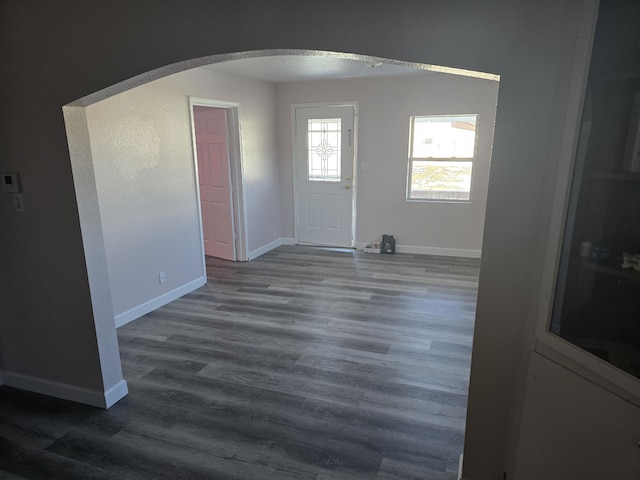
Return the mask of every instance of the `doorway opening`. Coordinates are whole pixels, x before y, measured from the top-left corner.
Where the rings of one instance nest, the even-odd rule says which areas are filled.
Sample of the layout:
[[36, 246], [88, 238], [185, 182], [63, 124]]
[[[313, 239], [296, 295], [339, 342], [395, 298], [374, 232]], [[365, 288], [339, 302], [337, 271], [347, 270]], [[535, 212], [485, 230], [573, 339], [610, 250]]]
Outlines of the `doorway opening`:
[[292, 133], [293, 143], [295, 244], [350, 248], [355, 247], [356, 197], [356, 134], [357, 102], [344, 105], [292, 105]]
[[[178, 124], [175, 118], [192, 116], [195, 105], [226, 109], [226, 123], [239, 134], [238, 103], [229, 103], [193, 98], [187, 103], [187, 96], [183, 96], [169, 104], [156, 103], [158, 123], [151, 122], [138, 112], [131, 111], [131, 116], [136, 122], [128, 121], [122, 128], [123, 133], [130, 133], [132, 125], [139, 125], [138, 129], [147, 145], [158, 146], [157, 150], [148, 149], [131, 150], [143, 154], [140, 171], [123, 168], [108, 186], [120, 189], [124, 186], [131, 190], [133, 199], [153, 209], [159, 215], [174, 215], [158, 218], [152, 236], [147, 224], [138, 225], [146, 237], [132, 238], [131, 232], [121, 228], [122, 224], [121, 210], [115, 212], [112, 232], [114, 236], [108, 239], [110, 245], [116, 245], [115, 240], [124, 247], [136, 244], [145, 257], [144, 267], [135, 271], [136, 279], [123, 276], [124, 281], [110, 281], [106, 272], [110, 275], [119, 269], [131, 275], [132, 265], [117, 257], [117, 265], [110, 263], [113, 259], [109, 254], [105, 258], [105, 243], [91, 241], [97, 236], [103, 237], [105, 226], [101, 221], [113, 208], [103, 208], [104, 204], [97, 191], [93, 171], [107, 168], [94, 162], [94, 155], [108, 154], [111, 149], [123, 146], [105, 128], [104, 145], [98, 145], [90, 137], [84, 110], [101, 101], [127, 91], [133, 87], [164, 76], [162, 68], [146, 76], [128, 81], [84, 98], [65, 108], [79, 110], [76, 124], [67, 123], [69, 139], [79, 132], [84, 141], [84, 150], [78, 155], [70, 151], [85, 243], [92, 251], [85, 253], [92, 295], [100, 293], [110, 296], [113, 289], [118, 288], [118, 297], [128, 301], [132, 297], [137, 303], [130, 306], [122, 303], [117, 306], [116, 314], [123, 310], [127, 321], [135, 319], [197, 288], [206, 282], [206, 266], [204, 262], [204, 248], [202, 240], [202, 214], [199, 210], [198, 181], [170, 163], [177, 160], [195, 162], [193, 148], [171, 151], [166, 155], [162, 154], [162, 143], [172, 136], [185, 135], [189, 148], [190, 128], [186, 119]], [[240, 156], [239, 135], [231, 135], [237, 141], [229, 142], [230, 155], [235, 150], [237, 156], [229, 160], [231, 184], [237, 187], [230, 196], [232, 204], [234, 230], [240, 233], [236, 238], [236, 253], [238, 261], [254, 257], [248, 250], [248, 237], [246, 225], [251, 224], [252, 237], [251, 252], [260, 252], [263, 247], [274, 248], [284, 243], [283, 238], [288, 236], [289, 232], [282, 233], [264, 214], [265, 207], [269, 206], [273, 210], [280, 209], [281, 216], [291, 218], [289, 211], [284, 208], [293, 204], [292, 197], [280, 196], [277, 186], [290, 184], [291, 167], [284, 160], [278, 163], [277, 159], [267, 165], [250, 164], [249, 175], [249, 183], [245, 199], [243, 184], [243, 166]], [[368, 136], [376, 139], [367, 155], [364, 154], [359, 170], [370, 177], [376, 176], [384, 180], [384, 185], [371, 187], [368, 191], [369, 199], [360, 203], [374, 205], [380, 200], [380, 194], [392, 183], [400, 186], [401, 195], [392, 201], [401, 203], [400, 207], [418, 210], [415, 205], [405, 206], [403, 170], [407, 160], [396, 154], [406, 146], [408, 131], [397, 134], [396, 126], [401, 130], [408, 127], [408, 115], [398, 121], [390, 122], [387, 115], [378, 115], [381, 126], [376, 129], [381, 134]], [[392, 155], [382, 155], [380, 147], [387, 145], [384, 125], [389, 126], [394, 138], [400, 138], [403, 145]], [[151, 203], [151, 195], [141, 195], [134, 176], [143, 177], [148, 189], [153, 188], [153, 200], [165, 202], [162, 209]], [[105, 327], [113, 328], [113, 310], [96, 312], [96, 322], [103, 322]], [[405, 253], [455, 254], [444, 249], [434, 250], [414, 244], [412, 252], [405, 246]], [[235, 58], [247, 58], [256, 56], [301, 54], [292, 50], [291, 52], [250, 52]], [[232, 54], [200, 59], [196, 62], [202, 65], [233, 59]], [[429, 70], [428, 66], [383, 60], [392, 64], [425, 70]], [[382, 59], [336, 54], [335, 58], [360, 58], [370, 63], [376, 63]], [[99, 204], [101, 208], [92, 215], [83, 216], [83, 207]], [[162, 186], [157, 182], [154, 169], [169, 166], [164, 173]], [[263, 189], [256, 183], [269, 174], [270, 189]], [[176, 214], [175, 201], [168, 202], [169, 194], [181, 202], [182, 210]], [[170, 283], [185, 271], [184, 283], [178, 285]], [[381, 216], [379, 208], [368, 216], [375, 222]], [[354, 218], [351, 222], [351, 240], [346, 246], [353, 247]], [[392, 220], [402, 217], [389, 210], [385, 215]], [[123, 108], [134, 108], [124, 98], [119, 105]], [[277, 166], [281, 168], [280, 173], [270, 174], [268, 169]], [[340, 180], [352, 182], [353, 176], [340, 175]], [[184, 70], [195, 67], [193, 62], [185, 62]], [[75, 175], [83, 170], [91, 170], [91, 175]], [[110, 192], [109, 201], [118, 200], [117, 194]], [[475, 77], [496, 81], [495, 76], [481, 76]], [[164, 250], [156, 247], [160, 240], [165, 241]], [[310, 120], [337, 117], [311, 116]], [[353, 187], [357, 187], [358, 182], [354, 181], [350, 188], [353, 199]], [[105, 127], [109, 117], [106, 111], [103, 117]], [[382, 208], [386, 209], [396, 205], [383, 203]], [[265, 128], [272, 128], [272, 122], [264, 122]], [[97, 121], [97, 115], [90, 115], [92, 123]], [[366, 240], [370, 232], [364, 232], [361, 239]], [[179, 248], [184, 248], [179, 255], [174, 254]], [[173, 65], [170, 73], [175, 73], [177, 67]], [[352, 139], [354, 150], [356, 142], [354, 134]], [[259, 230], [263, 233], [259, 239], [256, 234]], [[243, 102], [243, 117], [247, 110]], [[438, 206], [437, 211], [443, 210], [444, 206]], [[169, 256], [165, 255], [167, 251], [174, 252]], [[483, 227], [483, 222], [478, 222], [479, 228]], [[352, 134], [357, 131], [354, 124]], [[456, 221], [456, 225], [467, 224]], [[399, 158], [401, 162], [391, 163]], [[274, 140], [270, 145], [277, 146]], [[252, 146], [247, 142], [245, 148]], [[287, 180], [278, 182], [278, 178]], [[418, 225], [422, 222], [412, 222]]]
[[239, 103], [194, 97], [189, 98], [196, 180], [203, 255], [216, 257], [232, 261], [248, 261], [246, 230], [246, 219], [240, 140]]

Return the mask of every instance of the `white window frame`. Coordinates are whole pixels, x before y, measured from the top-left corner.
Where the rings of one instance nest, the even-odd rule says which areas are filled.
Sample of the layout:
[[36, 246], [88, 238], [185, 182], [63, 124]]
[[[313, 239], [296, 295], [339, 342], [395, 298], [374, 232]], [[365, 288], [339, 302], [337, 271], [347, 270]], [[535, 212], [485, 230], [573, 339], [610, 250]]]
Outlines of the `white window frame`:
[[[455, 114], [412, 115], [409, 120], [409, 138], [408, 153], [407, 174], [406, 197], [407, 202], [433, 202], [456, 203], [471, 203], [473, 194], [473, 177], [477, 155], [479, 113], [461, 114], [457, 113]], [[413, 154], [415, 120], [425, 118], [450, 117], [470, 117], [472, 116], [476, 117], [476, 129], [474, 141], [473, 155], [470, 157], [414, 157]], [[411, 190], [413, 171], [413, 163], [417, 161], [444, 162], [457, 162], [466, 163], [471, 162], [471, 175], [468, 198], [463, 199], [447, 198], [425, 197], [412, 197], [412, 190]]]

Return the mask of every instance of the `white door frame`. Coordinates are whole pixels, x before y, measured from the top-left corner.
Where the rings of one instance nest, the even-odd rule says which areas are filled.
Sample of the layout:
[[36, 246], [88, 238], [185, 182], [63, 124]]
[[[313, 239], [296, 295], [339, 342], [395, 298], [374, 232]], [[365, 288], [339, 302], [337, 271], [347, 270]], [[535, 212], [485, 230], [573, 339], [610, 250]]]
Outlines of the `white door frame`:
[[352, 192], [352, 223], [351, 227], [352, 235], [352, 247], [355, 247], [357, 243], [356, 236], [356, 222], [357, 214], [356, 203], [358, 186], [357, 163], [358, 125], [359, 101], [346, 101], [344, 102], [301, 103], [296, 103], [291, 105], [291, 138], [292, 158], [293, 180], [294, 204], [294, 242], [297, 246], [299, 242], [298, 226], [299, 224], [299, 199], [298, 176], [299, 174], [296, 147], [296, 108], [303, 108], [328, 107], [337, 106], [344, 106], [353, 107], [354, 111], [353, 138], [353, 159]]
[[200, 199], [199, 177], [193, 108], [195, 106], [201, 106], [225, 109], [227, 114], [229, 162], [230, 185], [232, 192], [231, 197], [235, 256], [237, 261], [248, 261], [247, 244], [247, 235], [246, 214], [244, 192], [244, 175], [240, 134], [240, 103], [197, 97], [189, 96], [189, 112], [191, 124], [192, 145], [195, 174], [195, 186], [203, 263], [204, 275], [206, 279], [206, 272], [202, 215]]

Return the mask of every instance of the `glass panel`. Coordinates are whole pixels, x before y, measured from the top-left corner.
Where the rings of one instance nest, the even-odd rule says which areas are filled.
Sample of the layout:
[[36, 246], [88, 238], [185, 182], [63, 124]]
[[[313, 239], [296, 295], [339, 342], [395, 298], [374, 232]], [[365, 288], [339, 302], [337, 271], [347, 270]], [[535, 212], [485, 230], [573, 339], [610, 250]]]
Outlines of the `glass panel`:
[[[605, 33], [600, 30], [602, 23], [598, 24], [595, 37], [587, 93], [558, 275], [550, 331], [578, 347], [640, 379], [640, 160], [640, 73], [637, 69], [640, 54], [628, 41], [627, 32], [636, 27], [635, 23], [624, 20], [620, 20]], [[613, 75], [610, 62], [614, 50], [619, 64]]]
[[469, 200], [473, 162], [469, 161], [413, 160], [412, 164], [410, 194], [410, 199], [457, 200]]
[[475, 150], [477, 115], [457, 115], [455, 116], [444, 116], [412, 117], [413, 125], [412, 158], [474, 158]]
[[334, 118], [330, 119], [308, 119], [308, 181], [337, 182], [341, 181], [341, 118]]

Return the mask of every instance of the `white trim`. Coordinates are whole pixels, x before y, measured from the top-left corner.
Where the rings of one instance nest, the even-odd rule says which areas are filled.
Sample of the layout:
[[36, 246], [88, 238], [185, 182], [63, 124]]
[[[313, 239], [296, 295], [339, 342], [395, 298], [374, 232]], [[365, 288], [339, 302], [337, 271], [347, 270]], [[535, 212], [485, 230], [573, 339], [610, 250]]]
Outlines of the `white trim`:
[[[200, 199], [199, 176], [199, 170], [197, 158], [197, 152], [195, 132], [195, 124], [192, 99], [189, 96], [189, 107], [190, 131], [192, 138], [192, 150], [194, 174], [197, 212], [197, 216], [199, 227], [199, 236], [201, 251], [201, 268], [202, 276], [206, 277], [206, 265], [204, 245], [204, 238], [201, 203]], [[120, 326], [116, 317], [116, 326]]]
[[640, 408], [640, 382], [633, 376], [612, 366], [565, 340], [552, 334], [548, 334], [544, 341], [536, 340], [534, 351], [548, 360], [564, 368], [636, 406]]
[[238, 107], [228, 108], [229, 132], [229, 138], [228, 145], [231, 162], [231, 172], [233, 183], [233, 195], [236, 254], [236, 260], [241, 261], [248, 261], [248, 228], [247, 220], [248, 216], [246, 207], [247, 203], [245, 195], [245, 178], [242, 148], [241, 125], [241, 107], [238, 103]]
[[405, 253], [425, 255], [433, 255], [472, 258], [481, 258], [481, 250], [469, 249], [461, 249], [437, 247], [429, 247], [405, 245], [396, 245], [396, 252], [401, 253]]
[[[469, 249], [461, 249], [437, 247], [416, 246], [410, 245], [396, 245], [396, 253], [404, 253], [426, 255], [449, 256], [453, 257], [476, 258], [481, 258], [481, 250]], [[359, 250], [363, 250], [366, 242], [357, 242], [355, 247]]]
[[64, 383], [44, 379], [12, 372], [5, 372], [6, 385], [13, 387], [45, 395], [72, 401], [101, 408], [108, 408], [122, 398], [127, 395], [128, 391], [126, 380], [121, 380], [112, 387], [105, 391], [88, 389]]
[[252, 260], [280, 246], [284, 244], [284, 238], [279, 238], [275, 240], [254, 250], [249, 253], [249, 260]]
[[[478, 128], [485, 128], [480, 125], [480, 113], [437, 113], [433, 114], [410, 115], [409, 130], [407, 137], [409, 138], [406, 186], [406, 202], [453, 203], [471, 204], [475, 200], [474, 195], [477, 182], [475, 175], [478, 158]], [[415, 127], [416, 119], [433, 119], [431, 118], [444, 117], [450, 118], [455, 117], [466, 118], [475, 117], [476, 119], [474, 134], [474, 149], [473, 154], [469, 157], [418, 157], [414, 156], [414, 149]], [[412, 187], [413, 168], [414, 162], [420, 161], [443, 162], [464, 162], [471, 163], [471, 176], [469, 184], [468, 198], [464, 199], [446, 199], [431, 197], [422, 198], [418, 197], [412, 197]], [[433, 194], [437, 194], [437, 191], [427, 191], [427, 193]]]
[[277, 239], [250, 252], [248, 260], [252, 260], [278, 247], [282, 245], [294, 245], [297, 243], [293, 237], [282, 237]]
[[459, 458], [458, 473], [458, 480], [463, 480], [462, 474], [463, 466], [463, 455], [465, 454], [460, 454]]
[[199, 106], [207, 106], [221, 108], [232, 108], [241, 106], [239, 102], [228, 101], [208, 98], [203, 97], [189, 96], [190, 106], [196, 105]]
[[105, 408], [109, 408], [121, 399], [125, 397], [128, 393], [128, 386], [126, 381], [123, 379], [104, 392], [104, 396], [105, 400]]
[[200, 277], [186, 284], [161, 295], [144, 303], [115, 316], [115, 321], [116, 327], [120, 327], [138, 318], [179, 298], [206, 284], [206, 277]]
[[294, 240], [295, 244], [298, 244], [298, 221], [299, 217], [298, 204], [298, 171], [296, 157], [297, 157], [296, 138], [297, 132], [296, 111], [296, 107], [294, 103], [291, 107], [291, 136], [292, 172], [293, 204], [293, 212], [294, 216], [293, 220], [294, 236]]

